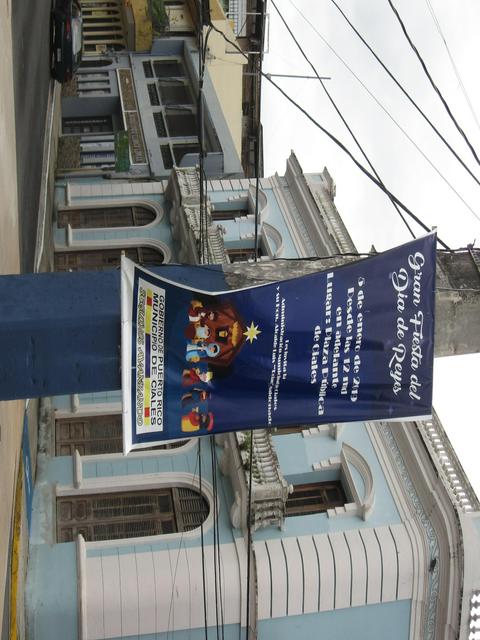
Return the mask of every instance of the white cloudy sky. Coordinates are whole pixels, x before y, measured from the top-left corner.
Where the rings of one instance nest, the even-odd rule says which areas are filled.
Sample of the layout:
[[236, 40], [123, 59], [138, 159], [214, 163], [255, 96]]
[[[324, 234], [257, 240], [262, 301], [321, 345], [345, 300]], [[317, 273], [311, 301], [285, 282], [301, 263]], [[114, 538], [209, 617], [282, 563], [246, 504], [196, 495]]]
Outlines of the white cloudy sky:
[[[477, 239], [480, 245], [480, 188], [443, 145], [350, 29], [330, 0], [274, 0], [320, 75], [332, 77], [325, 84], [387, 187], [430, 227], [436, 226], [440, 237], [452, 248], [463, 247]], [[378, 251], [411, 239], [408, 231], [390, 202], [325, 135], [289, 104], [268, 82], [263, 82], [263, 111], [265, 175], [284, 172], [286, 157], [294, 150], [305, 172], [316, 172], [327, 166], [337, 185], [336, 204], [359, 250], [368, 250], [373, 242]], [[412, 38], [426, 62], [433, 77], [474, 147], [480, 152], [480, 85], [478, 79], [478, 61], [480, 57], [480, 3], [476, 0], [393, 0]], [[480, 178], [480, 168], [447, 116], [404, 37], [387, 0], [336, 0], [349, 18], [476, 175]], [[480, 356], [475, 355], [435, 360], [434, 404], [476, 491], [480, 497], [480, 470], [476, 461], [480, 440], [477, 412], [475, 404]], [[317, 80], [275, 79], [285, 90], [361, 159], [360, 153], [328, 101]], [[264, 70], [273, 73], [312, 75], [312, 71], [299, 52], [269, 1], [268, 8], [270, 27]], [[398, 128], [320, 37], [332, 47], [437, 168], [437, 172]], [[432, 16], [432, 9], [474, 110], [472, 114], [450, 61], [445, 45]], [[415, 233], [420, 236], [423, 232], [413, 223]], [[310, 26], [301, 13], [309, 20], [318, 33]]]

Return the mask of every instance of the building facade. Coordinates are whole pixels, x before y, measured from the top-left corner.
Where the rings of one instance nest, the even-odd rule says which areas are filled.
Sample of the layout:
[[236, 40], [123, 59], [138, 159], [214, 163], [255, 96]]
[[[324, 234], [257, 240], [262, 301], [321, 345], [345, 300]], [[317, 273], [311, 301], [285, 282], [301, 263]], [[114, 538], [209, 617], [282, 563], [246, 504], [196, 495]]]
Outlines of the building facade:
[[[223, 638], [244, 638], [247, 617], [253, 636], [265, 640], [290, 637], [366, 638], [418, 639], [466, 637], [476, 618], [471, 616], [480, 582], [480, 571], [475, 556], [480, 534], [480, 505], [437, 418], [422, 422], [334, 424], [259, 431], [175, 442], [161, 448], [121, 454], [121, 392], [56, 397], [44, 402], [33, 513], [28, 588], [30, 637], [35, 638], [204, 638], [205, 608], [210, 635], [221, 625]], [[54, 266], [58, 270], [116, 267], [122, 251], [143, 264], [200, 263], [200, 192], [197, 168], [174, 167], [167, 181], [79, 180], [73, 177], [57, 181]], [[353, 252], [354, 246], [334, 204], [335, 185], [328, 171], [305, 175], [292, 152], [284, 175], [261, 179], [258, 204], [260, 260], [320, 256]], [[208, 262], [228, 264], [252, 259], [254, 246], [255, 180], [244, 178], [224, 178], [207, 182]], [[252, 513], [252, 571], [247, 589], [247, 518], [250, 448], [253, 452]], [[206, 596], [203, 600], [202, 564], [205, 570]]]

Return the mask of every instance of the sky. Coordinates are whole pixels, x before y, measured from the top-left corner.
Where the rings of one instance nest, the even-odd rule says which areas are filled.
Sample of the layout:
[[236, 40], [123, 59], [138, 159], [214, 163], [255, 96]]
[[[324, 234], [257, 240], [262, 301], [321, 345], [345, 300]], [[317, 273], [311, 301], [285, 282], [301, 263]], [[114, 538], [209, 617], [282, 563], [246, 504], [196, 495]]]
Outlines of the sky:
[[[386, 186], [430, 228], [436, 227], [439, 237], [451, 248], [463, 247], [480, 239], [480, 187], [447, 149], [350, 28], [331, 0], [274, 0], [295, 36], [320, 75], [329, 77], [325, 85]], [[293, 149], [305, 173], [318, 172], [326, 166], [336, 183], [336, 205], [359, 251], [368, 251], [373, 243], [377, 250], [383, 250], [409, 240], [411, 234], [386, 196], [364, 176], [348, 157], [302, 114], [292, 106], [267, 81], [262, 87], [262, 122], [264, 134], [264, 175], [283, 174], [287, 157]], [[477, 0], [392, 0], [412, 39], [449, 106], [474, 148], [480, 153], [480, 84], [478, 80], [480, 5]], [[473, 173], [480, 179], [480, 167], [446, 113], [401, 30], [387, 0], [335, 0], [349, 19], [438, 129]], [[476, 399], [480, 354], [434, 359], [434, 406], [476, 493], [480, 498], [480, 467], [477, 462], [480, 438]], [[273, 78], [276, 82], [320, 123], [343, 142], [364, 165], [364, 159], [336, 113], [317, 80]], [[269, 26], [263, 70], [270, 73], [314, 75], [281, 22], [271, 0], [267, 6]], [[413, 222], [411, 227], [417, 237], [425, 232]]]

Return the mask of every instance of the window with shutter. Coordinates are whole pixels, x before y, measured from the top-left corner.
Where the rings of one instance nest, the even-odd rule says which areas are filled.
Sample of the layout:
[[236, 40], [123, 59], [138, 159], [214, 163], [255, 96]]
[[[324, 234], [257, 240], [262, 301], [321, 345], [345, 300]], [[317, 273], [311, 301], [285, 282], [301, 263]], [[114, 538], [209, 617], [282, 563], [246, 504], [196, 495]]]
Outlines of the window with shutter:
[[[55, 423], [55, 450], [57, 456], [66, 456], [73, 455], [76, 449], [82, 455], [96, 455], [123, 452], [122, 429], [122, 418], [121, 414], [101, 416], [86, 416], [77, 418], [57, 419]], [[178, 448], [188, 442], [184, 440], [173, 443], [160, 445], [143, 450], [157, 450]]]
[[66, 542], [74, 540], [78, 534], [82, 534], [86, 541], [96, 541], [131, 538], [185, 531], [198, 527], [208, 516], [208, 505], [205, 499], [193, 490], [185, 488], [163, 488], [157, 490], [139, 491], [91, 495], [61, 497], [57, 498], [57, 542]]
[[317, 513], [321, 513], [333, 508], [346, 504], [347, 500], [342, 486], [340, 481], [330, 481], [298, 485], [294, 485], [294, 489], [287, 499], [286, 508], [286, 516], [294, 516], [309, 515]]
[[159, 265], [163, 263], [164, 257], [160, 251], [149, 247], [125, 248], [119, 248], [96, 250], [80, 250], [54, 253], [54, 271], [68, 271], [101, 270], [119, 267], [122, 253], [135, 262], [139, 264]]
[[81, 228], [114, 228], [119, 227], [142, 226], [151, 223], [155, 218], [155, 214], [153, 210], [142, 206], [128, 206], [124, 207], [113, 207], [59, 210], [58, 214], [57, 227], [64, 228], [68, 225], [74, 229]]
[[300, 433], [309, 428], [308, 425], [298, 425], [300, 426], [283, 427], [279, 427], [274, 430], [272, 434], [276, 436]]

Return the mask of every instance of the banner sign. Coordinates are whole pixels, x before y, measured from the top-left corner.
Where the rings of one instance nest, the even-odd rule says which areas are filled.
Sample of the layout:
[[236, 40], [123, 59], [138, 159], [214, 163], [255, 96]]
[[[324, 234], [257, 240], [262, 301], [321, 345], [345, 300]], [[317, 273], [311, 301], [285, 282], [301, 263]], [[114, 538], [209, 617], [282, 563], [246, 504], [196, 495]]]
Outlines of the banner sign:
[[125, 452], [151, 446], [164, 440], [255, 428], [385, 419], [391, 420], [424, 416], [431, 414], [434, 324], [435, 234], [430, 235], [361, 261], [299, 278], [239, 290], [216, 292], [193, 289], [151, 273], [122, 257], [122, 374]]

